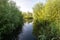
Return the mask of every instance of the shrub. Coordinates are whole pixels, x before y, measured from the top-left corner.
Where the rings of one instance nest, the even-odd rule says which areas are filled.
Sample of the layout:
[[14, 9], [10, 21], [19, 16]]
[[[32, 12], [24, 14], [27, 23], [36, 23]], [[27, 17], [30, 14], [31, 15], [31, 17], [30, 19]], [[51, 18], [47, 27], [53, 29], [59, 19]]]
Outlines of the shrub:
[[[59, 26], [60, 22], [60, 15], [59, 17], [60, 13], [60, 4], [59, 6], [60, 0], [55, 0], [51, 1], [53, 0], [48, 0], [48, 2], [44, 5], [38, 4], [34, 7], [33, 11], [34, 9], [34, 31], [33, 32], [37, 39], [37, 40], [52, 40], [53, 38], [57, 38], [57, 40], [58, 40], [58, 39], [60, 36], [60, 24]], [[42, 35], [46, 36], [42, 38], [46, 38], [45, 39], [41, 39], [41, 34]], [[39, 39], [39, 38], [40, 38], [40, 39]]]
[[3, 1], [5, 0], [1, 0], [0, 3], [0, 40], [15, 40], [15, 38], [19, 32], [20, 31], [21, 31], [23, 23], [23, 17], [21, 11], [19, 11], [17, 7], [16, 7], [14, 2], [13, 1], [9, 2], [8, 1], [8, 0]]

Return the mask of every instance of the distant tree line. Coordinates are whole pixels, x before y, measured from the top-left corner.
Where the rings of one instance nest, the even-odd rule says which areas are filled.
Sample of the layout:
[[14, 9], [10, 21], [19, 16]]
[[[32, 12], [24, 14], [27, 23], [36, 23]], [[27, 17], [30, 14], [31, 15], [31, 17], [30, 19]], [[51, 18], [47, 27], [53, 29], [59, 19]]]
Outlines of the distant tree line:
[[24, 22], [32, 22], [33, 20], [33, 13], [29, 12], [22, 12], [23, 16]]

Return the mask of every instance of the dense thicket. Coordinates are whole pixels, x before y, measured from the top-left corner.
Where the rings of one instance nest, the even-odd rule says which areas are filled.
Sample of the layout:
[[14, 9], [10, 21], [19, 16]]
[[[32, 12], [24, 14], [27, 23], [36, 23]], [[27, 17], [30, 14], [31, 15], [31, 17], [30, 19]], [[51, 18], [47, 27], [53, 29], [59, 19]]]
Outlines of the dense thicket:
[[20, 12], [13, 1], [9, 2], [9, 0], [0, 0], [0, 40], [17, 40], [15, 38], [16, 36], [19, 32], [19, 30], [20, 32], [23, 24], [23, 19], [21, 11]]
[[60, 15], [59, 17], [60, 13], [60, 3], [59, 5], [60, 1], [60, 0], [48, 0], [46, 4], [44, 5], [37, 3], [39, 4], [35, 4], [37, 5], [33, 8], [34, 14], [34, 34], [37, 38], [37, 40], [60, 40], [59, 38], [60, 36], [60, 24], [59, 26], [60, 22]]

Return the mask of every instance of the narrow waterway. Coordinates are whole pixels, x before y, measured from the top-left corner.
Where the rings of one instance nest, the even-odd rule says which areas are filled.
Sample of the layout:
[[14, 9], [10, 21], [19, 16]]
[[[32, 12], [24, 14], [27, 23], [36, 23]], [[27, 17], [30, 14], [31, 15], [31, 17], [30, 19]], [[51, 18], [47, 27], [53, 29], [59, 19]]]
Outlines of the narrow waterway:
[[33, 23], [32, 22], [30, 23], [24, 23], [24, 26], [23, 26], [21, 34], [18, 35], [18, 40], [35, 40], [35, 39], [32, 33], [33, 31]]

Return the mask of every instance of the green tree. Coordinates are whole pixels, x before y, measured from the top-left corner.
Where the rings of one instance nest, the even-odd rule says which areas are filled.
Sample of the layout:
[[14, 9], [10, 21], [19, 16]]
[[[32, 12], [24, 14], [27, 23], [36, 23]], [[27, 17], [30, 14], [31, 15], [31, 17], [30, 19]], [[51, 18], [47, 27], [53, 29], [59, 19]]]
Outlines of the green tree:
[[33, 10], [34, 14], [33, 13], [34, 23], [34, 31], [33, 32], [37, 39], [38, 40], [39, 32], [39, 31], [41, 27], [40, 28], [40, 23], [43, 22], [44, 17], [43, 19], [44, 12], [43, 14], [42, 12], [44, 11], [42, 9], [44, 8], [43, 4], [39, 3], [38, 3], [34, 6]]
[[[47, 40], [55, 37], [59, 37], [60, 35], [60, 28], [59, 30], [60, 26], [59, 23], [60, 25], [60, 20], [59, 22], [60, 18], [59, 14], [60, 16], [60, 10], [59, 12], [60, 6], [59, 4], [60, 0], [55, 0], [51, 1], [53, 0], [48, 0], [48, 1], [45, 7], [45, 14], [49, 14], [47, 15], [48, 19], [48, 20], [52, 21], [50, 25], [49, 25], [51, 29], [49, 30], [52, 31], [48, 34], [45, 34], [50, 36], [46, 36], [49, 38]], [[58, 40], [58, 39], [57, 38], [57, 40]]]
[[16, 7], [15, 2], [11, 1], [12, 2], [7, 2], [10, 0], [0, 0], [0, 40], [16, 40], [15, 37], [17, 37], [17, 36], [20, 30], [20, 33], [22, 28], [23, 23], [23, 19], [22, 12], [18, 10], [17, 5]]
[[[60, 0], [48, 0], [46, 4], [44, 5], [39, 4], [38, 6], [38, 4], [34, 7], [33, 12], [34, 10], [34, 31], [33, 32], [37, 38], [37, 40], [51, 40], [54, 38], [57, 40], [60, 40], [58, 39], [60, 35], [60, 28], [59, 30], [60, 26], [59, 23], [60, 25], [60, 15], [59, 17], [60, 13], [60, 9], [59, 11], [60, 7], [60, 4], [59, 6]], [[40, 38], [41, 39], [39, 39], [39, 38]]]

